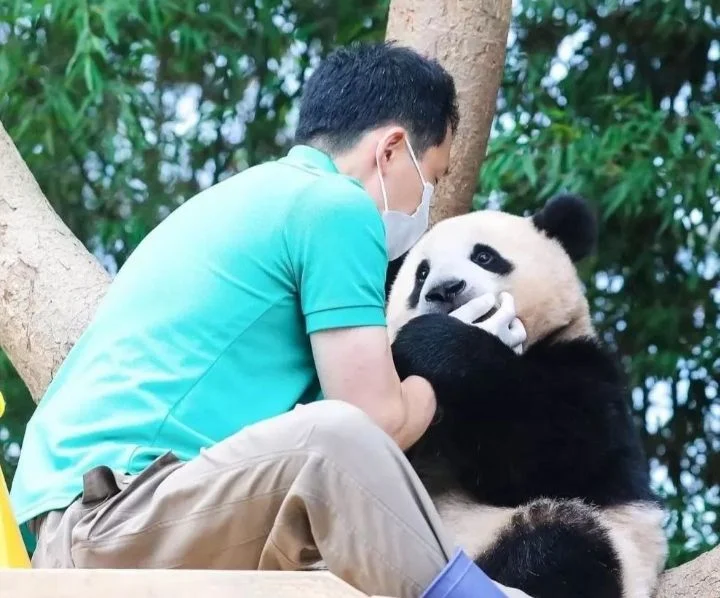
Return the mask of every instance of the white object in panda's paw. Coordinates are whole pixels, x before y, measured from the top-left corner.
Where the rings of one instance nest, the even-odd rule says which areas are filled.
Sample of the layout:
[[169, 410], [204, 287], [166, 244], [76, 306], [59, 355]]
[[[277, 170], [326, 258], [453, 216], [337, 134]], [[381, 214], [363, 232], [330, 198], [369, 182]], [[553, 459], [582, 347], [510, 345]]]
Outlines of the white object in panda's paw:
[[471, 300], [449, 313], [449, 315], [467, 324], [475, 324], [484, 321], [497, 312], [500, 306], [500, 302], [493, 293], [486, 293]]
[[508, 292], [501, 292], [498, 297], [491, 293], [487, 293], [469, 301], [449, 314], [467, 324], [471, 324], [497, 337], [507, 346], [518, 354], [522, 354], [522, 346], [528, 336], [522, 323], [516, 316], [514, 299]]

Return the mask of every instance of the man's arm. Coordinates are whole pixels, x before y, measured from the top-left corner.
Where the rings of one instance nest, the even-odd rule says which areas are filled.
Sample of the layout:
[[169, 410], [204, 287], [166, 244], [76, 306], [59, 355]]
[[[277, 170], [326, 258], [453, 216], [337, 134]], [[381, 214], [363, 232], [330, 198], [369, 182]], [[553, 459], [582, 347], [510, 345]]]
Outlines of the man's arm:
[[376, 205], [363, 189], [338, 177], [322, 177], [307, 188], [292, 211], [285, 234], [289, 260], [299, 293], [301, 307], [314, 356], [316, 368], [324, 397], [353, 403], [364, 411], [405, 450], [421, 436], [434, 414], [434, 395], [429, 383], [416, 377], [401, 383], [393, 363], [386, 329], [385, 310], [385, 281], [388, 264], [384, 227]]
[[419, 439], [428, 427], [434, 415], [436, 406], [433, 389], [427, 381], [417, 376], [409, 377], [401, 382], [393, 364], [387, 332], [383, 326], [332, 329], [315, 333], [310, 337], [318, 374], [325, 398], [343, 400], [355, 405], [364, 411], [405, 451]]

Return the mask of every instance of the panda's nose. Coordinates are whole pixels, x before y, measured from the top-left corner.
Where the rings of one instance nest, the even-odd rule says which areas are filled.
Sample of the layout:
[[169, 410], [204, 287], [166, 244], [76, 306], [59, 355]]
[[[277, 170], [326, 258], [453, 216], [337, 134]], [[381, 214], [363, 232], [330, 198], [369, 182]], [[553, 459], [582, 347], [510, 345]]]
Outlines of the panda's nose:
[[447, 280], [435, 286], [428, 291], [425, 296], [426, 301], [433, 302], [447, 303], [451, 302], [465, 289], [466, 285], [465, 280]]

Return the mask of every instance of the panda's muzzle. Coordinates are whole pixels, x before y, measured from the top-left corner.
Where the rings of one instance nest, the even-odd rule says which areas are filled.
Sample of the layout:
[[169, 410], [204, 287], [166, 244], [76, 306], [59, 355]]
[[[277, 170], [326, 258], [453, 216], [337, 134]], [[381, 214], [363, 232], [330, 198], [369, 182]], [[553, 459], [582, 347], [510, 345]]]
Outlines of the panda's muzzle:
[[[465, 280], [452, 278], [433, 285], [424, 295], [425, 301], [431, 311], [448, 314], [457, 309], [473, 298], [473, 293], [469, 292], [470, 291]], [[496, 305], [485, 314], [475, 320], [474, 324], [485, 320], [494, 314], [497, 310], [498, 306]]]
[[448, 279], [434, 285], [426, 292], [424, 297], [426, 302], [432, 306], [435, 310], [445, 313], [449, 313], [459, 306], [462, 302], [461, 295], [467, 286], [466, 282], [461, 279]]
[[464, 280], [454, 279], [452, 280], [448, 280], [434, 286], [425, 294], [426, 301], [433, 303], [446, 303], [450, 304], [454, 303], [459, 295], [466, 287], [466, 283]]

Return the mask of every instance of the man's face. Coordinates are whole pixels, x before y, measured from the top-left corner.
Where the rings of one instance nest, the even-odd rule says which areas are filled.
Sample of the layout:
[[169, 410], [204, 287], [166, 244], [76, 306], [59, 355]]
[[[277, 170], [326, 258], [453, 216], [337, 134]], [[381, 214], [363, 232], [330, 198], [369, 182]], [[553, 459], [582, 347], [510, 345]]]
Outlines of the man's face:
[[[388, 209], [413, 214], [420, 205], [423, 189], [423, 179], [436, 187], [441, 179], [448, 173], [452, 135], [449, 128], [442, 145], [431, 147], [420, 156], [415, 153], [422, 176], [422, 179], [406, 144], [406, 135], [402, 128], [394, 128], [385, 137], [380, 139], [380, 146], [378, 150], [380, 174], [382, 174], [387, 194]], [[384, 210], [384, 202], [380, 194], [380, 209]]]

